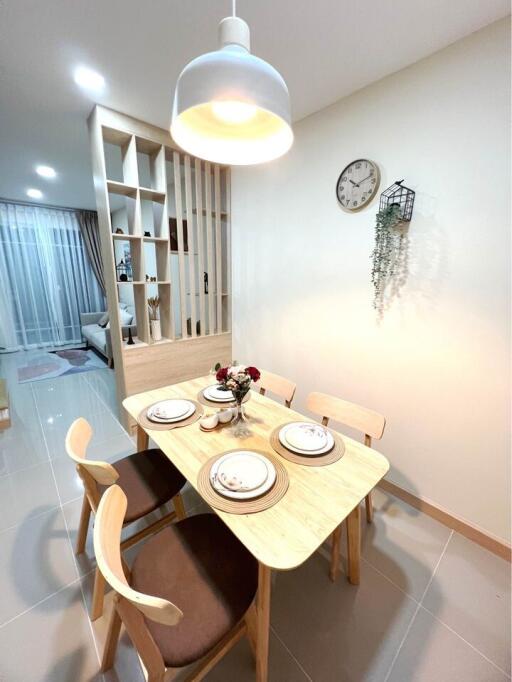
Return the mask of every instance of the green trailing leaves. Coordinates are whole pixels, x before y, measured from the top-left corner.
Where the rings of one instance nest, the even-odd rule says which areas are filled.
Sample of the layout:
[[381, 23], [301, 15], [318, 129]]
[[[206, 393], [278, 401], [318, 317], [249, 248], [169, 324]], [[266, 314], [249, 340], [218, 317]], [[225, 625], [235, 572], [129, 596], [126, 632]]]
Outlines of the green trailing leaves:
[[401, 288], [407, 280], [408, 264], [408, 236], [406, 230], [401, 229], [401, 213], [399, 204], [392, 204], [378, 212], [376, 216], [375, 245], [372, 255], [372, 270], [371, 275], [374, 288], [374, 298], [373, 305], [377, 312], [379, 321], [383, 316], [384, 312], [391, 304], [395, 297], [399, 297]]

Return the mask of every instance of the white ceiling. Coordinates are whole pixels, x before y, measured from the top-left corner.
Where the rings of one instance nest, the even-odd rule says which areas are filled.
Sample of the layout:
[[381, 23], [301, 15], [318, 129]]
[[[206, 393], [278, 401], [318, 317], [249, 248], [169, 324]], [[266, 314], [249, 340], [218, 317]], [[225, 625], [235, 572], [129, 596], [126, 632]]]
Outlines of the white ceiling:
[[[199, 54], [216, 48], [217, 22], [231, 12], [229, 0], [0, 0], [0, 197], [26, 200], [26, 187], [41, 188], [46, 204], [94, 208], [94, 201], [86, 121], [94, 102], [72, 81], [73, 68], [82, 63], [102, 73], [108, 85], [98, 102], [165, 128], [170, 124], [170, 109], [175, 81], [183, 65]], [[252, 51], [273, 64], [285, 77], [290, 91], [294, 121], [304, 117], [354, 91], [428, 55], [509, 13], [509, 0], [237, 0], [238, 13], [251, 25]], [[52, 165], [59, 174], [55, 181], [45, 181], [32, 170], [37, 163]]]

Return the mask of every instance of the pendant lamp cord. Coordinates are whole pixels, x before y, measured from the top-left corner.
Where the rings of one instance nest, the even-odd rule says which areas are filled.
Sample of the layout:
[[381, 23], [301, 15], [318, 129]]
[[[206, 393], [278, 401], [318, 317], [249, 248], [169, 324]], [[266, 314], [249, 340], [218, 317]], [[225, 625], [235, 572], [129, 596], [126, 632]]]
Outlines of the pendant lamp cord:
[[236, 15], [236, 0], [232, 0], [232, 14], [234, 18]]

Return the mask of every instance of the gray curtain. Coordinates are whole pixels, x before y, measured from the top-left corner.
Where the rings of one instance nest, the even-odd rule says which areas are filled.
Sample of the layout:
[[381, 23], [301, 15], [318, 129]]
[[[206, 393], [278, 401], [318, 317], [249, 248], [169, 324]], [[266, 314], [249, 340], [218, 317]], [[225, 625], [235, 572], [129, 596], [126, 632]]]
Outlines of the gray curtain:
[[82, 236], [87, 250], [92, 269], [104, 294], [106, 294], [103, 265], [101, 254], [101, 249], [97, 213], [93, 211], [78, 210], [77, 214]]

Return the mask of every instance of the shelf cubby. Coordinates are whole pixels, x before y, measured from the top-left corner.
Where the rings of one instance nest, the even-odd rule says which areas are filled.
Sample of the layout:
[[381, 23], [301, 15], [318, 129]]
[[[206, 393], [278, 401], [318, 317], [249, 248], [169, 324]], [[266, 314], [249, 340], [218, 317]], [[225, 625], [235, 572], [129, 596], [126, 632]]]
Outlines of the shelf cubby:
[[137, 326], [137, 335], [140, 340], [146, 344], [150, 344], [149, 316], [147, 302], [146, 282], [133, 283], [134, 302], [136, 322]]
[[[114, 239], [114, 256], [115, 266], [117, 267], [122, 259], [126, 264], [127, 257], [129, 253], [132, 271], [130, 283], [145, 281], [145, 274], [143, 274], [144, 266], [142, 246], [142, 239], [138, 237], [129, 238], [125, 235], [113, 235], [113, 237], [119, 237]], [[121, 284], [125, 283], [119, 281], [116, 269], [116, 281]]]
[[165, 203], [166, 196], [165, 192], [161, 192], [156, 190], [144, 187], [140, 187], [139, 189], [141, 200], [146, 200], [154, 202], [161, 204]]
[[166, 206], [165, 195], [164, 196], [164, 202], [141, 198], [143, 190], [139, 190], [141, 194], [140, 206], [141, 212], [141, 225], [142, 233], [149, 232], [151, 237], [156, 238], [168, 238], [168, 231], [166, 213]]
[[110, 192], [110, 186], [112, 183], [108, 182], [109, 192], [108, 194], [111, 217], [111, 229], [113, 234], [116, 234], [116, 229], [122, 229], [125, 234], [116, 236], [122, 237], [137, 236], [142, 236], [141, 227], [140, 204], [137, 198], [137, 188], [134, 194], [122, 193], [118, 191]]
[[169, 247], [167, 241], [163, 242], [158, 241], [154, 244], [156, 252], [156, 263], [157, 281], [168, 281], [170, 278], [169, 269], [170, 271], [169, 256]]
[[130, 197], [136, 200], [137, 191], [137, 187], [126, 184], [125, 183], [111, 180], [107, 181], [107, 189], [110, 194], [116, 194]]
[[165, 148], [161, 145], [152, 141], [137, 137], [136, 140], [137, 164], [139, 181], [139, 185], [146, 189], [150, 189], [165, 195], [166, 191], [165, 160]]

